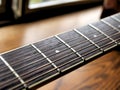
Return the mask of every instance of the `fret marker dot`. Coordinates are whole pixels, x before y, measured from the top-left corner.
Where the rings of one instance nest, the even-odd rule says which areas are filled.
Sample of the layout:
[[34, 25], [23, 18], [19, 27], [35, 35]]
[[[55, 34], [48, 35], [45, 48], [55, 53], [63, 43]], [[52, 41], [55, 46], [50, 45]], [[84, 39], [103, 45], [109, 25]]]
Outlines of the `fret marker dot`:
[[93, 37], [97, 37], [97, 35], [93, 35]]
[[59, 50], [55, 50], [56, 54], [57, 53], [61, 52]]

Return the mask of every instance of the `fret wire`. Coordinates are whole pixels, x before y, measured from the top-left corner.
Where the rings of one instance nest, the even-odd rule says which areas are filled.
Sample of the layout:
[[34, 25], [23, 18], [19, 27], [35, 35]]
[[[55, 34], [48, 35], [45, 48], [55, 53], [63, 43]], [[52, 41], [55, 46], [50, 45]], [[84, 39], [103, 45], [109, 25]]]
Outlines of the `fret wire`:
[[13, 69], [7, 61], [0, 55], [0, 58], [4, 63], [11, 71], [21, 83], [21, 85], [22, 83], [24, 87], [27, 88], [27, 86], [23, 79], [19, 76], [17, 72]]
[[116, 43], [116, 47], [117, 46], [117, 42], [110, 37], [102, 31], [93, 25], [91, 24], [89, 24], [90, 27], [98, 31], [104, 35], [111, 40]]
[[68, 44], [58, 36], [56, 34], [55, 37], [63, 43], [69, 48], [78, 56], [82, 58], [84, 60], [85, 60], [79, 53]]
[[31, 44], [31, 46], [39, 52], [50, 64], [55, 68], [56, 68], [59, 73], [62, 71], [49, 59], [43, 52], [42, 54], [42, 51], [37, 48], [34, 44]]
[[[15, 69], [18, 70], [24, 68], [25, 66], [28, 66], [34, 63], [30, 63], [30, 64], [24, 66], [24, 67], [19, 67], [21, 68]], [[78, 50], [82, 50], [86, 48], [91, 46], [92, 45], [88, 45], [83, 48], [80, 49]], [[48, 65], [50, 64], [46, 64], [42, 66], [41, 67], [41, 68]], [[105, 37], [104, 39], [100, 39], [100, 41], [106, 39]], [[60, 58], [57, 60], [64, 58], [66, 56]], [[67, 58], [68, 55], [70, 54], [66, 55]], [[52, 62], [58, 61], [56, 60]], [[64, 52], [66, 50], [65, 48]], [[73, 47], [75, 47], [74, 45]], [[38, 62], [37, 60], [36, 62]]]
[[101, 20], [102, 22], [111, 27], [120, 33], [120, 30], [115, 27], [111, 24], [104, 20]]
[[89, 41], [99, 49], [102, 51], [104, 50], [95, 43], [83, 34], [76, 29], [73, 30], [80, 35], [81, 35]]

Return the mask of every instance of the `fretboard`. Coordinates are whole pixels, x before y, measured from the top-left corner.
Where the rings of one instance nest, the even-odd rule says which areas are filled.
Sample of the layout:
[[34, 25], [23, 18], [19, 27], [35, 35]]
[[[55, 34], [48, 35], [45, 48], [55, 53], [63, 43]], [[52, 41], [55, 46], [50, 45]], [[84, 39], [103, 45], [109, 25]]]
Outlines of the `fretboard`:
[[120, 45], [120, 13], [111, 16], [103, 19], [98, 22], [87, 25], [83, 27], [74, 29], [71, 31], [57, 35], [54, 36], [39, 42], [34, 43], [23, 47], [17, 48], [19, 49], [14, 50], [1, 54], [0, 55], [0, 90], [21, 90], [27, 88], [31, 88], [39, 84], [41, 84], [50, 79], [63, 74], [67, 71], [77, 66], [85, 63], [95, 57], [99, 55], [103, 54], [107, 51], [112, 49]]

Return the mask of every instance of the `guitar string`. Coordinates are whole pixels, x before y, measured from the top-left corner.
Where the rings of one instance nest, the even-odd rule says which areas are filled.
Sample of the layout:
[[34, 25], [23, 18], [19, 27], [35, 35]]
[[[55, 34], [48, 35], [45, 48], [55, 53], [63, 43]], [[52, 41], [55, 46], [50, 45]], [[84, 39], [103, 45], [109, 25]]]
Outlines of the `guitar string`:
[[[88, 42], [88, 40], [85, 40], [85, 42], [83, 41], [80, 42], [75, 45], [75, 46], [79, 46], [77, 45], [80, 44]], [[17, 62], [14, 63], [14, 62], [10, 65], [13, 65], [17, 63], [20, 63], [21, 61]], [[17, 59], [21, 56], [14, 58]], [[63, 49], [66, 50], [68, 49]], [[74, 41], [75, 41], [75, 40], [74, 39]], [[74, 45], [73, 44], [73, 46], [74, 46]]]
[[[74, 60], [73, 59], [70, 61], [69, 61], [69, 63], [73, 61], [75, 60], [78, 58], [81, 58], [79, 57], [75, 58], [74, 59]], [[66, 63], [64, 64], [67, 64], [68, 62]], [[33, 80], [32, 78], [31, 81]], [[60, 67], [59, 65], [58, 67]], [[40, 76], [42, 76], [41, 74]], [[34, 78], [36, 78], [35, 76]]]
[[[14, 82], [19, 79], [15, 78], [13, 79], [12, 79], [0, 84], [0, 88], [5, 88], [5, 87], [10, 85], [12, 80], [12, 83], [16, 83]], [[13, 87], [12, 88], [20, 86], [22, 86], [22, 84], [20, 83], [15, 86]]]
[[[9, 79], [6, 80], [8, 81], [1, 83], [0, 84], [1, 87], [0, 88], [4, 88], [5, 86], [9, 86], [11, 83], [12, 80], [12, 83], [15, 83], [17, 79], [18, 80], [18, 78], [16, 78], [14, 75], [14, 78], [13, 76], [11, 80], [11, 78]], [[22, 86], [22, 84], [20, 83], [15, 87]], [[6, 75], [2, 76], [5, 77], [5, 76]], [[4, 77], [3, 79], [5, 79]], [[10, 72], [10, 74], [11, 74], [11, 73]], [[7, 77], [8, 79], [8, 76]], [[2, 79], [1, 78], [1, 80], [2, 80]]]
[[[19, 63], [21, 62], [17, 62], [14, 64]], [[14, 63], [10, 65], [12, 65], [15, 63], [13, 62]], [[19, 58], [17, 57], [16, 57], [17, 59]], [[80, 42], [79, 44], [81, 44]], [[98, 35], [98, 37], [99, 37], [99, 36]], [[83, 43], [83, 42], [82, 41], [82, 43]], [[19, 55], [19, 57], [20, 57], [20, 56]]]
[[[33, 70], [28, 73], [27, 71], [27, 75], [28, 74], [33, 71], [35, 70]], [[83, 55], [87, 55], [89, 53], [86, 53]], [[53, 63], [56, 61], [57, 61], [56, 59]], [[41, 68], [43, 67], [39, 67], [39, 69]], [[97, 49], [96, 48], [96, 50], [97, 50]]]
[[73, 47], [74, 47], [74, 46], [73, 45]]
[[18, 74], [10, 65], [0, 54], [0, 58], [1, 60], [7, 67], [13, 74], [14, 76], [15, 74], [15, 77], [19, 80], [21, 84], [23, 84], [24, 87], [28, 87], [27, 86], [24, 81]]
[[[89, 45], [88, 46], [83, 48], [83, 49], [88, 47]], [[106, 39], [106, 38], [105, 37], [105, 39]], [[91, 46], [91, 45], [90, 44], [90, 46]], [[82, 49], [81, 48], [81, 50], [82, 50]]]

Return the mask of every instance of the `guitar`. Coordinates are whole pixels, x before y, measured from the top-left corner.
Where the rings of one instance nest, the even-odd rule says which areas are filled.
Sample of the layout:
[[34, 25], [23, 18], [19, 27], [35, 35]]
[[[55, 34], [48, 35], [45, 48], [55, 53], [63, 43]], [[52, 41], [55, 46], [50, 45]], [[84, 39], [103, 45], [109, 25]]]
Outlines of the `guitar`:
[[120, 45], [120, 13], [111, 16], [103, 19], [98, 22], [90, 24], [80, 28], [75, 29], [71, 31], [57, 35], [54, 36], [39, 42], [38, 42], [25, 46], [19, 48], [5, 53], [1, 53], [0, 56], [0, 90], [19, 90], [30, 89], [34, 87], [39, 84], [40, 85], [42, 85], [67, 73], [71, 71], [75, 68], [85, 64], [89, 62], [94, 58], [101, 55], [106, 53], [108, 51]]

